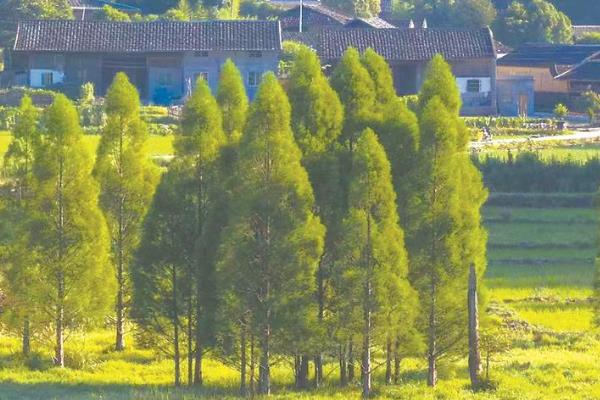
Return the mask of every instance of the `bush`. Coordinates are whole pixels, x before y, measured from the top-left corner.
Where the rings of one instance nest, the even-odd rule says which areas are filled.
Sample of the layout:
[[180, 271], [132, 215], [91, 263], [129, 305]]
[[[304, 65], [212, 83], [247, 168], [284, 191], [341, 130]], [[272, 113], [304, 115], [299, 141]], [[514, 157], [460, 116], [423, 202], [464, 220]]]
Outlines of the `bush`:
[[562, 103], [558, 103], [554, 109], [554, 113], [555, 117], [559, 119], [563, 119], [568, 115], [569, 111], [567, 107], [563, 104]]
[[7, 131], [11, 130], [14, 124], [18, 109], [16, 107], [12, 107], [6, 106], [7, 107], [0, 106], [0, 130], [3, 130]]
[[25, 358], [24, 363], [27, 368], [33, 371], [43, 371], [49, 369], [51, 362], [38, 353], [31, 353]]

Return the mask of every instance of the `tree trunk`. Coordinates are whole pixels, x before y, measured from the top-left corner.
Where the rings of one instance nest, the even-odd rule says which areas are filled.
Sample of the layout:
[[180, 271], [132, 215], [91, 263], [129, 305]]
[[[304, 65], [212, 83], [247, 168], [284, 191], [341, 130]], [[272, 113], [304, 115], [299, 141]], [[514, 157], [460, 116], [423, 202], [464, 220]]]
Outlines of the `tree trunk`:
[[124, 330], [125, 314], [124, 307], [124, 275], [123, 266], [120, 260], [117, 267], [117, 279], [118, 287], [116, 307], [116, 336], [115, 351], [122, 351], [125, 349]]
[[486, 380], [490, 381], [489, 380], [489, 376], [490, 364], [490, 353], [488, 349], [488, 352], [486, 354]]
[[348, 374], [347, 372], [348, 378], [348, 382], [353, 382], [355, 378], [354, 357], [353, 350], [353, 346], [352, 337], [348, 345], [348, 353], [347, 364]]
[[309, 356], [303, 355], [299, 357], [298, 373], [297, 386], [298, 389], [307, 389], [308, 387], [309, 364]]
[[481, 359], [479, 345], [479, 323], [478, 312], [477, 289], [477, 279], [474, 265], [471, 265], [469, 275], [468, 302], [468, 316], [469, 320], [468, 324], [469, 336], [469, 354], [468, 363], [472, 390], [476, 390], [479, 385], [479, 378], [481, 371]]
[[240, 363], [240, 396], [247, 396], [246, 381], [246, 370], [247, 366], [246, 355], [246, 326], [245, 319], [246, 318], [242, 317], [240, 327], [240, 356], [241, 354]]
[[64, 367], [64, 307], [63, 303], [64, 299], [64, 279], [63, 275], [60, 271], [57, 275], [58, 293], [58, 301], [56, 313], [56, 344], [54, 364], [59, 367]]
[[187, 371], [188, 377], [187, 376], [188, 386], [193, 386], [193, 361], [194, 357], [193, 346], [193, 317], [192, 280], [191, 274], [189, 274], [188, 279], [189, 290], [188, 294], [187, 305], [187, 365], [188, 368]]
[[173, 343], [174, 347], [173, 352], [174, 350], [174, 380], [175, 386], [179, 387], [181, 383], [180, 350], [179, 335], [179, 324], [178, 305], [177, 298], [178, 294], [177, 281], [176, 267], [172, 265], [172, 307], [173, 307], [172, 311], [173, 315], [172, 318], [174, 339]]
[[323, 379], [323, 368], [322, 370], [323, 362], [323, 356], [321, 352], [314, 357], [314, 364], [315, 368], [314, 375], [314, 387], [317, 388], [321, 386]]
[[259, 385], [258, 390], [259, 394], [264, 395], [270, 395], [271, 386], [270, 377], [270, 339], [271, 329], [270, 324], [271, 323], [267, 322], [262, 335], [260, 343], [261, 347], [261, 352], [259, 370]]
[[200, 335], [196, 332], [196, 341], [195, 352], [194, 379], [194, 386], [202, 386], [203, 382], [202, 365], [202, 348]]
[[[324, 258], [322, 255], [318, 266], [317, 277], [317, 290], [318, 312], [318, 320], [320, 325], [323, 325], [324, 315], [325, 289], [324, 284]], [[314, 386], [318, 388], [321, 384], [323, 379], [323, 355], [320, 350], [319, 353], [315, 355], [314, 360], [315, 371], [314, 380]]]
[[436, 321], [436, 286], [432, 277], [431, 288], [431, 303], [429, 316], [428, 361], [428, 377], [427, 382], [428, 386], [433, 387], [437, 384], [437, 367], [436, 369], [437, 354]]
[[256, 382], [255, 375], [256, 364], [255, 349], [255, 338], [253, 333], [251, 333], [250, 342], [250, 391], [252, 395], [255, 393], [255, 380]]
[[340, 379], [340, 385], [343, 386], [347, 385], [348, 381], [347, 376], [347, 367], [346, 354], [346, 350], [344, 345], [340, 344], [339, 347], [339, 357]]
[[361, 368], [362, 388], [362, 394], [364, 398], [368, 398], [371, 393], [371, 353], [370, 349], [371, 341], [371, 316], [370, 303], [371, 291], [372, 293], [370, 278], [368, 278], [365, 289], [365, 299], [366, 301], [364, 314], [363, 351]]
[[22, 352], [24, 356], [28, 356], [30, 352], [30, 323], [29, 316], [25, 316], [24, 319], [22, 335]]
[[124, 258], [124, 216], [125, 210], [123, 181], [124, 177], [123, 164], [123, 137], [125, 130], [122, 125], [119, 140], [119, 162], [118, 166], [119, 180], [119, 195], [118, 226], [117, 249], [117, 285], [116, 318], [116, 336], [115, 351], [123, 351], [125, 348], [124, 333], [125, 311], [124, 298], [125, 293]]
[[392, 341], [390, 337], [388, 336], [386, 344], [386, 362], [385, 381], [388, 385], [392, 383], [392, 360], [393, 356], [392, 351]]
[[393, 380], [394, 384], [398, 384], [400, 380], [400, 368], [401, 360], [399, 352], [400, 344], [400, 340], [397, 338], [395, 342], [394, 349], [394, 376]]

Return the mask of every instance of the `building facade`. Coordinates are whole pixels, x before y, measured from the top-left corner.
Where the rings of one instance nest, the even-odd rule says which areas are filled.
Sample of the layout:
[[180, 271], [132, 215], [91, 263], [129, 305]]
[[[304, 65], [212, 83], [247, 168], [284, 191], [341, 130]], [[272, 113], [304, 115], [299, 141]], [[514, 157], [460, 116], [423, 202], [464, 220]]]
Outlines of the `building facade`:
[[142, 100], [149, 103], [166, 104], [181, 102], [190, 92], [194, 82], [199, 77], [206, 79], [212, 90], [216, 91], [221, 67], [227, 59], [231, 59], [240, 70], [250, 97], [254, 96], [261, 77], [265, 72], [277, 70], [281, 48], [281, 35], [278, 21], [211, 21], [183, 22], [167, 21], [134, 23], [122, 22], [79, 21], [26, 21], [19, 24], [11, 61], [12, 84], [61, 90], [69, 94], [75, 94], [82, 83], [93, 82], [98, 95], [104, 95], [115, 74], [120, 71], [125, 72], [138, 89]]

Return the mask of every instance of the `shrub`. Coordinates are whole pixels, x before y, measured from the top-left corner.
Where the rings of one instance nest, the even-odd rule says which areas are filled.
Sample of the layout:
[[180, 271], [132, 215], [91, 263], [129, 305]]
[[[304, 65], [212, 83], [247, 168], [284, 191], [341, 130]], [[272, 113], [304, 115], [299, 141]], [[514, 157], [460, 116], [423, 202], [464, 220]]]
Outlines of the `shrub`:
[[558, 103], [554, 109], [554, 113], [555, 117], [559, 119], [563, 119], [568, 115], [569, 111], [567, 107], [563, 104], [562, 103]]

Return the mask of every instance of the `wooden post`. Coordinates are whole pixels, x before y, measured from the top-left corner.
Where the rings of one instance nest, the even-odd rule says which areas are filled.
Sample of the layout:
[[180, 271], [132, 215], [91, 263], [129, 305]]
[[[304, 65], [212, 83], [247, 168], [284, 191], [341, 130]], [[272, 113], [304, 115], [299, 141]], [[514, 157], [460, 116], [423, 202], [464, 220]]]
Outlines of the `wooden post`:
[[478, 313], [477, 290], [477, 279], [474, 265], [471, 265], [469, 274], [468, 297], [468, 313], [469, 335], [469, 356], [468, 361], [471, 384], [472, 389], [475, 390], [479, 385], [479, 377], [481, 370], [481, 360], [479, 346], [479, 322]]

